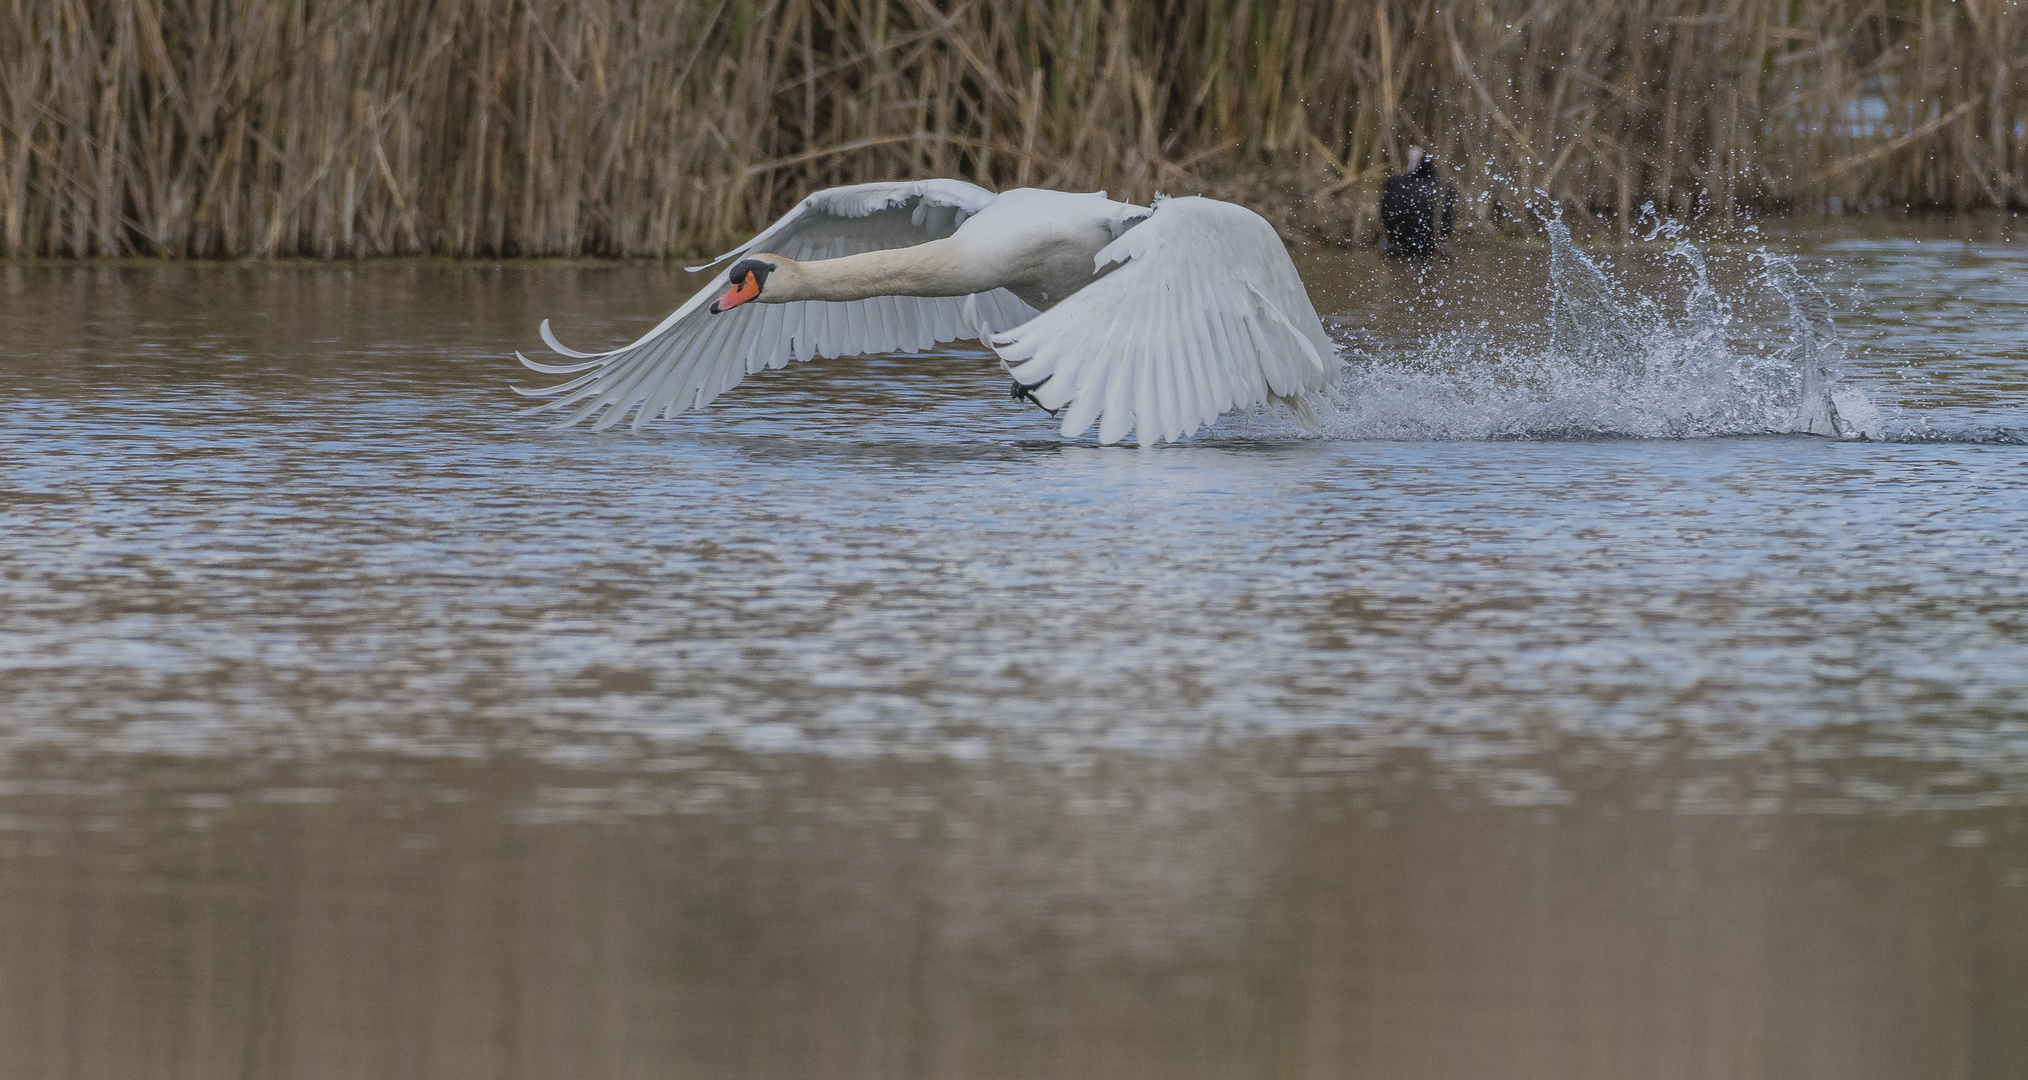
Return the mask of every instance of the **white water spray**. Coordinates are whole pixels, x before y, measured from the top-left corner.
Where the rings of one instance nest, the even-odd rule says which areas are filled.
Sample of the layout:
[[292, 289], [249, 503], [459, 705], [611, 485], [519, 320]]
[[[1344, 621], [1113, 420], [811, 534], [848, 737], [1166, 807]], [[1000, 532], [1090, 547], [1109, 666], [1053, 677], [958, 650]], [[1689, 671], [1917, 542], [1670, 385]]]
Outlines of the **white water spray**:
[[1644, 239], [1671, 241], [1668, 255], [1686, 264], [1690, 283], [1679, 316], [1648, 299], [1634, 298], [1599, 265], [1577, 248], [1560, 216], [1544, 220], [1549, 240], [1550, 313], [1546, 326], [1440, 336], [1403, 350], [1350, 349], [1338, 396], [1323, 425], [1328, 437], [1347, 439], [1539, 439], [1603, 437], [1687, 438], [1736, 435], [1805, 434], [1843, 438], [1880, 437], [1880, 418], [1863, 394], [1838, 382], [1843, 353], [1824, 294], [1802, 277], [1789, 258], [1762, 251], [1753, 285], [1769, 290], [1786, 307], [1786, 343], [1756, 347], [1732, 333], [1732, 304], [1711, 285], [1705, 256], [1673, 222], [1660, 225]]

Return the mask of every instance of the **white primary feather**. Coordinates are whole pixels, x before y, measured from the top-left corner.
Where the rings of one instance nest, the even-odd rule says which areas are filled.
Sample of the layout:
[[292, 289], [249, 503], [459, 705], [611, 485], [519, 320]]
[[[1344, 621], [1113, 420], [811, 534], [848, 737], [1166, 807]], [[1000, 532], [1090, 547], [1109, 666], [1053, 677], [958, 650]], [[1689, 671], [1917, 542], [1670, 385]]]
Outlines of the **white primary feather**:
[[[722, 271], [664, 321], [632, 344], [603, 353], [583, 353], [561, 345], [545, 320], [540, 331], [547, 345], [576, 363], [542, 364], [516, 353], [524, 367], [548, 374], [585, 374], [557, 386], [515, 390], [523, 395], [554, 398], [533, 411], [572, 410], [562, 422], [567, 426], [595, 416], [594, 431], [612, 427], [632, 412], [636, 431], [650, 419], [704, 406], [753, 372], [783, 366], [791, 359], [916, 351], [1024, 323], [1035, 311], [1004, 289], [963, 297], [882, 297], [843, 303], [814, 301], [744, 305], [714, 316], [705, 308], [730, 285]], [[946, 237], [997, 198], [992, 192], [958, 180], [860, 184], [816, 192], [752, 240], [693, 272], [750, 254], [776, 254], [800, 261], [822, 260], [870, 251], [903, 248]]]
[[1098, 253], [1094, 268], [1104, 275], [1031, 321], [990, 338], [989, 343], [1045, 408], [1064, 409], [1061, 433], [1072, 438], [1099, 421], [1101, 443], [1114, 443], [1134, 432], [1142, 443], [1180, 439], [1229, 411], [1283, 399], [1302, 417], [1311, 396], [1333, 385], [1337, 355], [1279, 238], [1267, 221], [1241, 206], [1199, 197], [1158, 200], [1151, 214]]
[[[1277, 234], [1265, 220], [1241, 206], [1202, 198], [1157, 199], [1152, 210], [1087, 194], [1020, 189], [1000, 195], [956, 180], [856, 185], [817, 192], [752, 240], [708, 265], [764, 253], [795, 261], [777, 267], [781, 288], [714, 316], [706, 305], [729, 285], [724, 272], [640, 340], [607, 353], [578, 353], [559, 344], [545, 321], [542, 338], [571, 364], [521, 363], [537, 371], [578, 376], [559, 385], [519, 393], [554, 398], [538, 410], [568, 410], [565, 425], [592, 419], [595, 430], [700, 408], [753, 372], [819, 356], [919, 351], [939, 342], [977, 337], [987, 343], [1042, 406], [1062, 413], [1062, 434], [1073, 438], [1098, 423], [1101, 443], [1175, 441], [1235, 410], [1275, 400], [1313, 427], [1312, 402], [1336, 380], [1336, 353]], [[829, 263], [842, 257], [927, 246], [918, 251]], [[866, 296], [868, 300], [794, 300], [793, 295]], [[911, 290], [962, 296], [912, 296]]]

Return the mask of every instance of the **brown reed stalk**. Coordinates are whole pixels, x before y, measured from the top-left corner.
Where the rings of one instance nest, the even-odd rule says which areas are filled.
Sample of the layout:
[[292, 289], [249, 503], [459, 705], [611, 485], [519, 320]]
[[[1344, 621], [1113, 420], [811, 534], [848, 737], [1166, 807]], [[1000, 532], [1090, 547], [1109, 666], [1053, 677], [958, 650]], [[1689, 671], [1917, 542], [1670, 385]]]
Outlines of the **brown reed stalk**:
[[1289, 228], [1340, 238], [1365, 235], [1379, 180], [1419, 143], [1457, 175], [1475, 221], [1492, 224], [1538, 196], [1627, 225], [1643, 202], [1679, 215], [1763, 208], [2028, 206], [2028, 12], [2015, 0], [1140, 0], [0, 0], [0, 255], [355, 256], [423, 253], [666, 256], [721, 250], [816, 186], [944, 174], [998, 187], [1029, 183], [1147, 199], [1157, 192], [1207, 191], [1247, 199]]

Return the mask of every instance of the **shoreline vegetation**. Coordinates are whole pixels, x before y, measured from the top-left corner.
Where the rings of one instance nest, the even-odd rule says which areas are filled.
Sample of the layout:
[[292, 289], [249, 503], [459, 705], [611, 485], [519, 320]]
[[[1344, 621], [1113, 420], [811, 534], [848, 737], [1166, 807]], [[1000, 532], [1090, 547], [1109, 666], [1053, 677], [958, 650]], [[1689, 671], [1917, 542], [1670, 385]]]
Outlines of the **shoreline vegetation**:
[[1158, 192], [1216, 194], [1258, 207], [1287, 234], [1341, 242], [1369, 239], [1381, 181], [1415, 144], [1430, 148], [1460, 188], [1460, 228], [1530, 229], [1525, 207], [1549, 202], [1624, 234], [1646, 203], [1671, 216], [1904, 209], [2028, 208], [2028, 4], [2015, 0], [1386, 0], [1371, 2], [1207, 0], [0, 0], [0, 257], [696, 256], [733, 246], [813, 188], [872, 180], [951, 175], [995, 188], [1030, 185], [1095, 191], [1144, 202]]

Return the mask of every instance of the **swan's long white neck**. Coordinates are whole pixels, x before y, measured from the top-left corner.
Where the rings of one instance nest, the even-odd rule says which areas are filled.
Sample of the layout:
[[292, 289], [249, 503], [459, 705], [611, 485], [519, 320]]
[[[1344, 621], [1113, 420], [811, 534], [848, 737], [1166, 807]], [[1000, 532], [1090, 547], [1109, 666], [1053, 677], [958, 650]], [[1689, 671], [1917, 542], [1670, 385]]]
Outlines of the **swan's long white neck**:
[[1004, 284], [1005, 267], [981, 265], [981, 260], [967, 258], [963, 248], [947, 238], [908, 247], [805, 262], [774, 255], [766, 257], [777, 265], [756, 302], [777, 303], [809, 300], [843, 302], [890, 295], [948, 297], [989, 291]]

